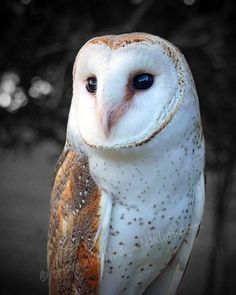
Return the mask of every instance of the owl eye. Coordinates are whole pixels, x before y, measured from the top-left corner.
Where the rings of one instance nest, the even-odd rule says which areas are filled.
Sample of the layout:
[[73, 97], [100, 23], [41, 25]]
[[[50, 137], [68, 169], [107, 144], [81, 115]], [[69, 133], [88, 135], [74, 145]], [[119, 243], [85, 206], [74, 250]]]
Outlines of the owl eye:
[[136, 75], [133, 79], [133, 88], [136, 89], [141, 90], [145, 90], [151, 87], [153, 83], [154, 78], [152, 77], [154, 76], [148, 73], [143, 73]]
[[97, 81], [96, 77], [89, 77], [87, 80], [86, 89], [91, 93], [95, 93], [97, 89]]

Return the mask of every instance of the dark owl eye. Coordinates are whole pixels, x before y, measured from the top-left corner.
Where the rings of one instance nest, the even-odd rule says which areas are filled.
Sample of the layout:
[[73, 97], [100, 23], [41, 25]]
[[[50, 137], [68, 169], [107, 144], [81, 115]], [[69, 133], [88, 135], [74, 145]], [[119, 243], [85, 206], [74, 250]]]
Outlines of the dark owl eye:
[[153, 83], [154, 78], [152, 77], [154, 76], [148, 73], [143, 73], [136, 75], [133, 79], [133, 88], [136, 89], [141, 90], [145, 90], [151, 87]]
[[95, 93], [97, 89], [97, 81], [96, 77], [89, 77], [87, 80], [86, 89], [91, 93]]

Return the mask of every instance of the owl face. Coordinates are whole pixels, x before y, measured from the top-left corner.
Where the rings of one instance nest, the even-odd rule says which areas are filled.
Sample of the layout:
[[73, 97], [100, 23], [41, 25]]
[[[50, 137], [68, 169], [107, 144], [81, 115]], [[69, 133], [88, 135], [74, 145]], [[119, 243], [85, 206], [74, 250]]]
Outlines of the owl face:
[[74, 133], [79, 133], [84, 142], [93, 147], [114, 148], [130, 147], [140, 145], [148, 141], [171, 120], [178, 108], [183, 96], [183, 77], [181, 73], [181, 57], [179, 52], [171, 45], [158, 37], [145, 34], [135, 34], [99, 37], [90, 40], [84, 45], [78, 54], [74, 67], [73, 97], [69, 120]]

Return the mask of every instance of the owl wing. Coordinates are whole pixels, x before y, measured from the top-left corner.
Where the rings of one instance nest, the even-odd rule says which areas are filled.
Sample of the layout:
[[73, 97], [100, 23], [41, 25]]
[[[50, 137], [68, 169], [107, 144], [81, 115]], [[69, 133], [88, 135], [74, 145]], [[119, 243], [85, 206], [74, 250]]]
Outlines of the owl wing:
[[107, 214], [107, 204], [103, 197], [99, 188], [95, 183], [89, 172], [89, 166], [87, 157], [72, 150], [65, 148], [58, 161], [51, 197], [51, 206], [48, 239], [48, 258], [49, 280], [50, 295], [61, 294], [65, 295], [78, 294], [98, 294], [103, 262], [101, 258], [104, 254], [107, 234], [109, 225], [109, 214]]
[[204, 207], [205, 193], [205, 186], [204, 173], [203, 171], [196, 186], [195, 193], [195, 203], [193, 211], [192, 219], [191, 224], [187, 233], [178, 251], [160, 275], [155, 279], [147, 290], [144, 294], [147, 295], [171, 295], [175, 294], [182, 279], [188, 263], [191, 253], [194, 241], [199, 231], [202, 219]]

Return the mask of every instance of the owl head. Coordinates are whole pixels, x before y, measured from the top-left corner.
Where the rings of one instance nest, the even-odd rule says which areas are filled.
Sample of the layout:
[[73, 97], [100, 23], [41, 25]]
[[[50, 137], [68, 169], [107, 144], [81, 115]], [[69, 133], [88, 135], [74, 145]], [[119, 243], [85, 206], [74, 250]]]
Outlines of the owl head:
[[87, 145], [98, 148], [112, 149], [137, 146], [149, 141], [169, 123], [175, 115], [183, 99], [186, 81], [186, 74], [184, 58], [178, 49], [165, 40], [153, 35], [142, 33], [126, 34], [97, 37], [90, 40], [82, 47], [77, 56], [74, 64], [73, 77], [73, 96], [69, 119], [68, 127], [74, 136], [79, 136]]

